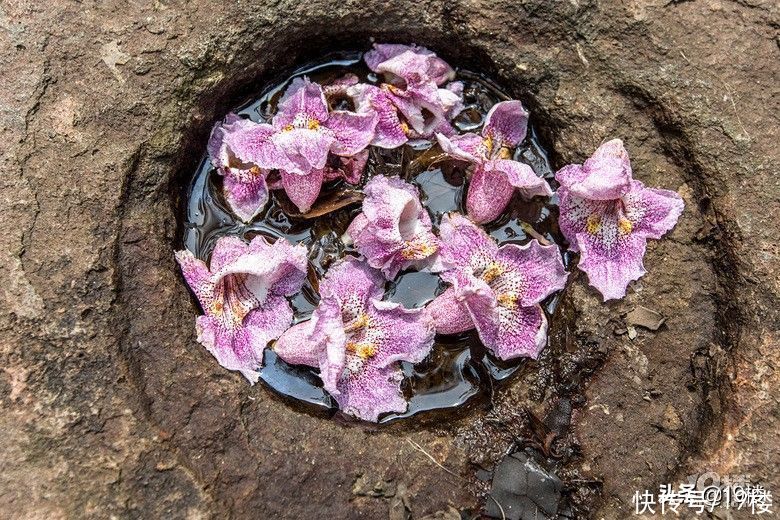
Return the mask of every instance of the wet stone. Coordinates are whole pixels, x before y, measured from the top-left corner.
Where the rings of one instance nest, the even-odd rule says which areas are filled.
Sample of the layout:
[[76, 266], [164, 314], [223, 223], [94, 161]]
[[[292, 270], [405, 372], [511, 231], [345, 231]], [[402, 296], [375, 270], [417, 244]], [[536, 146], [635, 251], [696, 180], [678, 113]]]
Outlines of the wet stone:
[[557, 519], [562, 496], [563, 482], [554, 474], [546, 470], [536, 461], [526, 453], [516, 452], [505, 457], [495, 469], [491, 489], [486, 506], [486, 512], [489, 517], [510, 520], [534, 520]]

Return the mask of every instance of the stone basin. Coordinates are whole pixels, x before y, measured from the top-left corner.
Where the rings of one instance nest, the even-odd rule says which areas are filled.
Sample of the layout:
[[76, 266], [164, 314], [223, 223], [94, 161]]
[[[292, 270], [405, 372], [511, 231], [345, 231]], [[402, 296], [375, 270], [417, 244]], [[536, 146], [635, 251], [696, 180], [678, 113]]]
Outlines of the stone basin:
[[[0, 505], [17, 518], [417, 518], [444, 511], [479, 512], [486, 504], [492, 470], [512, 448], [534, 444], [535, 418], [561, 418], [550, 463], [564, 483], [568, 505], [583, 518], [627, 518], [634, 492], [703, 473], [750, 474], [771, 489], [779, 489], [777, 250], [779, 191], [775, 176], [778, 106], [777, 7], [768, 2], [479, 2], [252, 2], [216, 7], [201, 0], [130, 5], [114, 1], [78, 4], [56, 0], [42, 5], [20, 2], [0, 9], [2, 48], [3, 213], [2, 328]], [[488, 72], [527, 104], [555, 167], [582, 160], [605, 139], [621, 136], [631, 153], [635, 177], [650, 185], [676, 190], [687, 204], [678, 226], [663, 240], [650, 242], [645, 262], [648, 272], [621, 301], [603, 304], [580, 272], [573, 276], [561, 306], [565, 317], [552, 329], [554, 369], [544, 373], [529, 370], [496, 389], [492, 398], [451, 414], [386, 426], [348, 425], [311, 413], [220, 368], [194, 338], [193, 303], [173, 261], [181, 187], [199, 159], [212, 123], [275, 75], [328, 50], [366, 47], [372, 37], [379, 41], [418, 42], [453, 63]], [[650, 308], [667, 318], [657, 331], [627, 326], [627, 314], [638, 307]]]

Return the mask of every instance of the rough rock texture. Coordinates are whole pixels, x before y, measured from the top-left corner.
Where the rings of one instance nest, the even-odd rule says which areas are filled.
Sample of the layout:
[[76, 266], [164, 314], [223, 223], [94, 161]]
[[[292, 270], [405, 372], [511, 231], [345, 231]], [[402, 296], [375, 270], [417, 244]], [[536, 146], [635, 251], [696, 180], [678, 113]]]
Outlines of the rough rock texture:
[[[559, 343], [550, 355], [599, 350], [606, 360], [590, 379], [583, 404], [575, 410], [569, 443], [579, 455], [568, 459], [566, 472], [601, 481], [600, 494], [586, 499], [592, 518], [627, 518], [633, 492], [710, 470], [723, 474], [748, 474], [780, 493], [777, 245], [780, 190], [776, 174], [778, 133], [778, 8], [774, 1], [500, 2], [476, 0], [402, 2], [342, 1], [213, 3], [204, 1], [20, 1], [0, 3], [0, 131], [2, 136], [0, 314], [0, 509], [13, 518], [208, 518], [213, 517], [314, 518], [400, 518], [408, 506], [413, 518], [455, 507], [479, 508], [481, 485], [474, 477], [475, 465], [490, 468], [520, 434], [517, 411], [529, 408], [541, 413], [557, 404], [527, 391], [541, 380], [532, 371], [496, 392], [492, 411], [478, 406], [450, 418], [368, 431], [312, 416], [222, 370], [193, 339], [193, 305], [172, 258], [178, 185], [203, 148], [209, 125], [272, 73], [327, 48], [365, 46], [369, 36], [428, 44], [454, 63], [489, 69], [528, 103], [554, 153], [555, 166], [584, 158], [603, 140], [620, 135], [634, 158], [635, 176], [650, 185], [677, 190], [687, 200], [686, 212], [669, 238], [649, 245], [646, 261], [649, 272], [620, 303], [602, 304], [581, 275], [574, 278], [555, 332]], [[669, 318], [657, 332], [625, 329], [623, 315], [640, 304]], [[363, 492], [363, 483], [393, 482], [391, 491]]]

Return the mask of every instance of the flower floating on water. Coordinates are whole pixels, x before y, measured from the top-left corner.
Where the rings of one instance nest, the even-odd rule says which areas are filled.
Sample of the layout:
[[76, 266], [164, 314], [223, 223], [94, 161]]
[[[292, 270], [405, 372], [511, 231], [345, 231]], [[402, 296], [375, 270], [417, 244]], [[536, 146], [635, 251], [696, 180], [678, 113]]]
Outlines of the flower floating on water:
[[519, 191], [524, 198], [531, 198], [538, 195], [547, 196], [552, 195], [552, 190], [545, 180], [537, 176], [530, 166], [511, 159], [511, 149], [517, 146], [526, 136], [528, 115], [519, 101], [506, 101], [495, 104], [487, 115], [481, 135], [470, 133], [449, 137], [441, 133], [437, 134], [437, 138], [443, 150], [452, 157], [472, 163], [476, 165], [469, 185], [466, 204], [469, 216], [477, 223], [484, 223], [494, 220], [504, 211], [515, 190]]
[[400, 270], [414, 266], [419, 267], [431, 267], [437, 271], [436, 259], [440, 243], [433, 233], [431, 220], [425, 208], [421, 205], [417, 188], [397, 177], [375, 176], [364, 187], [365, 196], [362, 213], [357, 216], [350, 225], [346, 233], [357, 249], [366, 258], [369, 265], [380, 270], [389, 279], [394, 278]]
[[231, 210], [244, 222], [249, 222], [264, 209], [268, 199], [268, 187], [266, 181], [268, 171], [252, 163], [245, 162], [238, 158], [229, 145], [230, 136], [252, 128], [256, 124], [233, 114], [229, 114], [223, 123], [216, 125], [212, 131], [208, 144], [208, 152], [213, 165], [217, 168], [218, 173], [224, 177], [223, 186], [223, 194]]
[[367, 84], [356, 84], [346, 89], [346, 94], [353, 99], [357, 111], [363, 113], [377, 113], [378, 119], [375, 136], [371, 144], [385, 148], [396, 148], [411, 139], [431, 137], [435, 131], [452, 132], [448, 120], [455, 116], [463, 109], [462, 96], [462, 82], [452, 82], [444, 88], [439, 88], [454, 78], [455, 72], [446, 62], [424, 47], [390, 44], [376, 44], [373, 50], [366, 53], [364, 60], [372, 71], [383, 75], [386, 82], [378, 86]]
[[564, 288], [567, 277], [558, 248], [554, 246], [542, 246], [535, 239], [523, 246], [508, 243], [500, 247], [484, 231], [460, 214], [444, 215], [441, 226], [442, 262], [446, 269], [441, 278], [453, 285], [428, 305], [439, 333], [454, 334], [476, 328], [483, 344], [503, 360], [524, 356], [536, 358], [546, 342], [547, 321], [539, 303], [554, 292]]
[[270, 245], [263, 236], [257, 236], [248, 244], [237, 237], [222, 237], [216, 242], [209, 267], [187, 250], [177, 252], [176, 257], [185, 279], [197, 298], [204, 312], [196, 321], [198, 341], [208, 349], [224, 368], [240, 371], [253, 385], [260, 378], [257, 369], [262, 365], [262, 353], [268, 342], [278, 337], [289, 327], [294, 315], [286, 297], [299, 292], [307, 274], [306, 248], [302, 245], [294, 246], [282, 238]]
[[278, 169], [281, 176], [281, 184], [291, 201], [304, 213], [309, 210], [319, 194], [326, 172], [326, 166], [329, 154], [346, 157], [351, 157], [361, 153], [373, 139], [377, 116], [372, 113], [358, 113], [340, 110], [330, 112], [321, 86], [299, 77], [293, 80], [279, 104], [279, 109], [270, 124], [255, 124], [250, 128], [231, 135], [231, 148], [239, 159], [267, 169]]
[[321, 301], [309, 321], [295, 325], [282, 335], [274, 346], [275, 352], [285, 361], [319, 368], [324, 387], [334, 398], [344, 412], [369, 421], [377, 421], [380, 414], [388, 412], [404, 412], [408, 404], [399, 389], [402, 376], [399, 361], [421, 362], [431, 350], [434, 338], [433, 320], [425, 309], [408, 310], [399, 304], [381, 301], [384, 281], [378, 271], [352, 257], [348, 257], [331, 268], [320, 284]]
[[587, 273], [590, 284], [601, 292], [604, 300], [622, 298], [625, 294], [628, 284], [644, 275], [643, 259], [647, 238], [658, 239], [674, 227], [684, 207], [684, 203], [678, 194], [669, 190], [646, 188], [642, 182], [632, 179], [630, 160], [621, 140], [615, 139], [601, 145], [583, 165], [569, 165], [556, 172], [556, 179], [561, 185], [558, 191], [560, 199], [560, 229], [569, 242], [571, 251], [580, 251], [579, 268]]

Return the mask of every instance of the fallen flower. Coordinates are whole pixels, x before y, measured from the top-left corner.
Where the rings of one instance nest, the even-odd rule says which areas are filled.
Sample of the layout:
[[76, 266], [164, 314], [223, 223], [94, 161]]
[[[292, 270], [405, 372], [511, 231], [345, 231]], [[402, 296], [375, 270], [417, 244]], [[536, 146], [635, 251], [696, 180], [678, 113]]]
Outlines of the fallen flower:
[[404, 412], [408, 404], [399, 389], [402, 376], [399, 361], [420, 362], [427, 356], [433, 346], [434, 334], [433, 321], [425, 309], [408, 310], [399, 304], [381, 301], [384, 281], [378, 271], [352, 257], [347, 257], [330, 269], [320, 284], [321, 301], [310, 320], [293, 326], [280, 337], [273, 347], [281, 359], [293, 364], [302, 364], [319, 368], [324, 387], [335, 399], [343, 412], [368, 421], [377, 421], [380, 414], [388, 412]]
[[448, 137], [442, 133], [437, 133], [437, 138], [443, 150], [453, 158], [476, 164], [469, 186], [466, 201], [468, 215], [477, 223], [484, 223], [494, 220], [504, 211], [515, 190], [519, 191], [524, 198], [531, 198], [538, 195], [551, 196], [553, 191], [545, 180], [537, 176], [530, 166], [510, 159], [511, 155], [510, 149], [517, 146], [525, 137], [527, 130], [528, 113], [524, 110], [520, 101], [504, 101], [493, 106], [487, 115], [481, 135], [470, 133]]
[[259, 124], [230, 136], [229, 145], [238, 158], [266, 169], [278, 169], [281, 176], [281, 184], [288, 196], [302, 212], [306, 212], [317, 198], [326, 174], [326, 163], [330, 153], [344, 157], [357, 156], [373, 140], [377, 116], [373, 113], [360, 113], [338, 110], [328, 113], [328, 105], [321, 87], [305, 78], [298, 77], [293, 80], [279, 103], [279, 109], [271, 124]]
[[186, 281], [196, 296], [204, 312], [196, 321], [197, 338], [226, 369], [239, 371], [253, 384], [259, 379], [258, 369], [262, 363], [262, 353], [268, 342], [278, 337], [289, 327], [294, 314], [286, 298], [299, 292], [306, 277], [307, 265], [306, 247], [302, 245], [294, 246], [282, 238], [271, 244], [262, 236], [257, 236], [248, 244], [237, 237], [222, 237], [217, 241], [212, 254], [209, 267], [187, 250], [176, 251], [176, 257]]
[[387, 279], [393, 279], [400, 270], [414, 266], [418, 268], [430, 267], [437, 271], [437, 253], [440, 243], [433, 233], [430, 217], [419, 201], [419, 193], [416, 187], [396, 177], [386, 177], [381, 175], [372, 178], [364, 188], [365, 198], [363, 202], [363, 211], [352, 222], [346, 232], [347, 238], [366, 259], [370, 266], [381, 270]]
[[542, 246], [535, 239], [523, 246], [508, 243], [500, 247], [484, 231], [462, 215], [449, 214], [444, 216], [440, 228], [440, 235], [442, 243], [441, 260], [445, 270], [440, 276], [452, 286], [427, 305], [434, 319], [438, 333], [453, 334], [476, 328], [482, 343], [500, 358], [505, 360], [523, 356], [536, 358], [546, 343], [547, 321], [539, 303], [551, 294], [564, 288], [567, 277], [558, 248], [554, 246]]
[[228, 144], [230, 138], [226, 136], [247, 130], [255, 125], [252, 121], [241, 118], [234, 114], [228, 114], [224, 121], [213, 128], [207, 147], [210, 160], [220, 175], [224, 176], [223, 189], [223, 194], [231, 210], [244, 222], [249, 222], [262, 211], [268, 201], [268, 188], [266, 181], [268, 171], [254, 164], [239, 160]]
[[570, 250], [580, 252], [579, 268], [587, 274], [590, 284], [601, 292], [604, 300], [623, 298], [630, 282], [638, 279], [646, 273], [643, 263], [647, 239], [658, 239], [674, 227], [685, 205], [678, 193], [668, 190], [646, 188], [642, 182], [633, 179], [629, 157], [621, 140], [615, 139], [601, 145], [585, 163], [565, 166], [555, 174], [559, 184], [560, 210], [559, 227], [570, 244]]
[[[376, 44], [373, 49], [365, 54], [364, 59], [371, 70], [384, 76], [385, 82], [378, 86], [367, 84], [355, 84], [345, 89], [346, 94], [353, 99], [357, 111], [361, 113], [376, 113], [378, 117], [375, 137], [371, 144], [385, 148], [394, 148], [402, 145], [410, 139], [429, 138], [438, 130], [450, 134], [448, 121], [463, 109], [462, 96], [462, 83], [452, 82], [444, 88], [438, 87], [454, 78], [454, 70], [431, 51], [423, 47], [392, 44]], [[337, 85], [332, 92], [341, 91]]]

